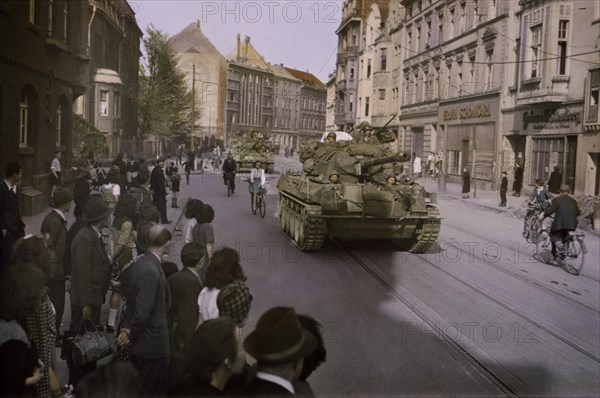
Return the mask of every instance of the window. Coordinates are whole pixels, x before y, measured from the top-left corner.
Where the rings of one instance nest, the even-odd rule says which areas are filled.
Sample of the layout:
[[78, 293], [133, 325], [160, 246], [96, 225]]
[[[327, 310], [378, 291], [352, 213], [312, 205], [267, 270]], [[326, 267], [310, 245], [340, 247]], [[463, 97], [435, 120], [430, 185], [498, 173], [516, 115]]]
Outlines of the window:
[[449, 39], [451, 39], [454, 37], [455, 33], [455, 17], [456, 17], [455, 13], [456, 13], [454, 8], [453, 8], [449, 10], [450, 17], [449, 15], [450, 28]]
[[36, 5], [36, 0], [29, 0], [29, 23], [35, 25], [36, 23], [36, 14], [38, 11]]
[[54, 9], [53, 11], [54, 5], [54, 1], [52, 0], [48, 0], [48, 9], [47, 30], [47, 35], [50, 37], [54, 36], [53, 35], [53, 15]]
[[379, 98], [380, 100], [384, 100], [386, 95], [386, 90], [384, 89], [379, 89]]
[[115, 91], [114, 94], [114, 105], [113, 103], [114, 109], [114, 116], [116, 117], [120, 116], [120, 93], [117, 91]]
[[438, 11], [438, 36], [437, 45], [441, 44], [444, 40], [444, 32], [443, 28], [444, 18], [443, 10]]
[[63, 24], [62, 28], [63, 32], [62, 38], [64, 43], [67, 43], [68, 27], [68, 8], [67, 1], [65, 1], [63, 11]]
[[457, 85], [458, 96], [462, 95], [463, 87], [463, 78], [462, 67], [462, 63], [459, 63], [458, 68], [457, 81]]
[[109, 115], [108, 114], [108, 91], [106, 90], [101, 90], [100, 93], [100, 107], [99, 111], [100, 115], [105, 116]]
[[352, 67], [351, 66], [350, 71], [349, 78], [352, 79], [354, 78], [354, 68]]
[[407, 40], [406, 53], [405, 58], [408, 58], [412, 56], [412, 33], [409, 29], [407, 36]]
[[431, 25], [431, 20], [428, 20], [426, 24], [426, 37], [425, 50], [427, 50], [431, 48]]
[[416, 44], [416, 51], [417, 53], [421, 51], [420, 45], [421, 43], [421, 26], [417, 27]]
[[367, 62], [367, 78], [369, 78], [371, 74], [371, 59], [368, 59]]
[[590, 85], [589, 98], [587, 107], [586, 122], [598, 123], [599, 100], [600, 82], [600, 68], [590, 72], [589, 77]]
[[370, 97], [365, 97], [365, 116], [369, 116], [369, 111]]
[[355, 46], [357, 45], [357, 35], [355, 30], [353, 30], [352, 33], [352, 45]]
[[20, 132], [19, 147], [28, 147], [28, 120], [29, 116], [28, 99], [27, 95], [24, 93], [22, 93], [20, 103]]
[[542, 26], [538, 24], [538, 26], [531, 28], [531, 35], [532, 39], [531, 44], [531, 54], [532, 58], [531, 67], [531, 72], [530, 77], [535, 78], [539, 77], [539, 62], [541, 50], [541, 42]]
[[460, 3], [460, 11], [459, 30], [459, 34], [461, 34], [465, 32], [466, 28], [466, 18], [465, 13], [466, 3], [462, 3], [461, 5]]
[[62, 145], [61, 133], [62, 125], [62, 117], [61, 104], [59, 103], [56, 116], [56, 146], [58, 147]]
[[381, 59], [380, 70], [382, 71], [386, 71], [387, 67], [387, 48], [381, 48], [380, 53], [381, 51]]
[[349, 95], [349, 112], [351, 112], [353, 111], [354, 95], [355, 94], [351, 93]]
[[493, 88], [493, 51], [489, 51], [487, 52], [486, 53], [486, 85], [488, 90], [492, 90]]
[[569, 21], [565, 20], [560, 20], [558, 28], [558, 75], [566, 75], [567, 46], [568, 32], [568, 27]]

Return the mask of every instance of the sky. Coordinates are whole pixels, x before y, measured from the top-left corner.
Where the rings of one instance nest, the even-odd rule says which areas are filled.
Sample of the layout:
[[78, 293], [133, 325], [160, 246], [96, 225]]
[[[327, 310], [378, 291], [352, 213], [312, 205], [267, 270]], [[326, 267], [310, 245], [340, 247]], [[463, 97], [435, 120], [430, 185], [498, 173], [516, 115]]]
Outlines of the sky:
[[237, 34], [251, 37], [251, 45], [271, 64], [283, 64], [287, 67], [311, 72], [325, 84], [335, 69], [337, 42], [336, 30], [339, 26], [341, 20], [343, 0], [305, 0], [287, 1], [255, 0], [129, 0], [130, 5], [134, 9], [139, 27], [145, 32], [150, 24], [162, 32], [172, 36], [178, 33], [191, 23], [199, 21], [201, 29], [205, 35], [225, 57], [235, 49]]

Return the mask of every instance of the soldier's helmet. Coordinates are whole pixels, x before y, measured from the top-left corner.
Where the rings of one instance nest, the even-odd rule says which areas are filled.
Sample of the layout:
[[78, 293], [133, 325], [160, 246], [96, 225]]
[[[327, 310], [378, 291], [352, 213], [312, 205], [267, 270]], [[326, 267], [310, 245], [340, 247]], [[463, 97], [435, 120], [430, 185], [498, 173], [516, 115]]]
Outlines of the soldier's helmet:
[[356, 128], [357, 130], [366, 131], [371, 131], [373, 130], [371, 126], [368, 122], [364, 121], [363, 120]]
[[337, 134], [334, 132], [330, 132], [327, 134], [327, 138], [332, 137], [333, 137], [334, 140], [338, 139], [337, 138]]

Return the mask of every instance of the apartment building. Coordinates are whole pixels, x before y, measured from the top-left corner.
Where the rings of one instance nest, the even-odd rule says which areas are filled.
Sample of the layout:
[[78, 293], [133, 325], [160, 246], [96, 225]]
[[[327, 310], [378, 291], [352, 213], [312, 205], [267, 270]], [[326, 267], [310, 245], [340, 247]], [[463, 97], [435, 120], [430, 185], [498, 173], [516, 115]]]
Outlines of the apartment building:
[[198, 139], [209, 138], [223, 139], [225, 131], [225, 101], [226, 89], [227, 61], [202, 32], [199, 21], [190, 24], [180, 32], [172, 37], [169, 42], [178, 57], [178, 69], [186, 74], [186, 84], [191, 93], [194, 85], [195, 101], [195, 129], [194, 134]]
[[298, 140], [296, 132], [300, 118], [301, 87], [303, 86], [303, 81], [293, 75], [281, 64], [279, 65], [270, 65], [274, 75], [274, 109], [272, 135], [272, 142], [275, 151], [281, 152], [286, 146], [289, 148], [296, 148]]
[[525, 182], [531, 184], [537, 178], [547, 180], [554, 167], [558, 165], [563, 177], [563, 183], [569, 184], [575, 193], [598, 194], [600, 184], [598, 171], [600, 151], [597, 110], [600, 57], [599, 47], [600, 5], [594, 0], [560, 1], [543, 1], [521, 0], [516, 7], [517, 35], [513, 44], [516, 61], [511, 73], [507, 78], [508, 89], [503, 110], [504, 125], [508, 128], [502, 132], [503, 162], [506, 166], [516, 160], [524, 165]]
[[48, 1], [25, 0], [0, 2], [0, 81], [0, 168], [10, 161], [18, 161], [23, 167], [23, 214], [30, 215], [39, 212], [48, 202], [50, 163], [55, 149], [63, 152], [62, 164], [65, 168], [79, 153], [85, 137], [73, 137], [74, 112], [80, 116], [78, 125], [86, 124], [100, 133], [110, 151], [119, 151], [124, 140], [137, 134], [137, 107], [135, 100], [138, 91], [139, 45], [141, 34], [136, 22], [134, 12], [125, 0], [112, 1], [58, 0]]

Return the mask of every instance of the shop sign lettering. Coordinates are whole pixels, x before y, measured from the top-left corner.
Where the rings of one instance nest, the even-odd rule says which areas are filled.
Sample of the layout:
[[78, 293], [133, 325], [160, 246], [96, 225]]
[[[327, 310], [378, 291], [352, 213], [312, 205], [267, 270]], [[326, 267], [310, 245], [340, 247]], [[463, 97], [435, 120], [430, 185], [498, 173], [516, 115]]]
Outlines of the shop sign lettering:
[[523, 113], [523, 130], [527, 130], [530, 127], [535, 130], [543, 130], [562, 129], [569, 128], [580, 123], [580, 112], [570, 112], [558, 113], [556, 109], [548, 109], [541, 113], [536, 113], [533, 111], [527, 111]]
[[443, 121], [461, 120], [487, 117], [491, 116], [490, 110], [488, 104], [484, 104], [466, 108], [459, 108], [449, 109], [443, 112]]

